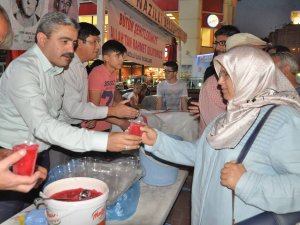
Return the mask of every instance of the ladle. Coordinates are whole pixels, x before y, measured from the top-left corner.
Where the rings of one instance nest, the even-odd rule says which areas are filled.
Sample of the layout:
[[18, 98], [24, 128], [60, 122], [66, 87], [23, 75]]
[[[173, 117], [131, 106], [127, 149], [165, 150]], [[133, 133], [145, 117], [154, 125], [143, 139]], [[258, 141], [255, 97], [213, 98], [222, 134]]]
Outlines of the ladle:
[[[90, 197], [91, 195], [91, 191], [86, 189], [84, 189], [80, 192], [79, 196], [78, 201], [80, 201]], [[49, 198], [44, 195], [45, 194], [41, 192], [40, 195], [42, 200], [51, 200], [66, 201], [70, 201], [70, 199], [68, 198]]]

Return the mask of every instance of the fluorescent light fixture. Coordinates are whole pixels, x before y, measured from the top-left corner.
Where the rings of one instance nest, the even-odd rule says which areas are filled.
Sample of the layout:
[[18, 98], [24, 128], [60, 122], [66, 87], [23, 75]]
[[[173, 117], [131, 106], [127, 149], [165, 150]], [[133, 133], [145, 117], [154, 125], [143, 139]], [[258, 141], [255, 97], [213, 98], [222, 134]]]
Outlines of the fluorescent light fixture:
[[173, 16], [168, 18], [170, 18], [170, 19], [174, 20], [177, 19]]
[[174, 15], [172, 13], [168, 13], [166, 14], [168, 17], [172, 17]]

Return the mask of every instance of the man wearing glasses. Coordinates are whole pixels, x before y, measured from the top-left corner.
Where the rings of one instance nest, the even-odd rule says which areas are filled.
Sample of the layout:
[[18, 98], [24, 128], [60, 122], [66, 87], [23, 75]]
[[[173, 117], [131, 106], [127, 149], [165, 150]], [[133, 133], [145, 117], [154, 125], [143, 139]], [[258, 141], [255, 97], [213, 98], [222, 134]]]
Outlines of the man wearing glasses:
[[[214, 57], [220, 54], [225, 53], [226, 49], [226, 42], [227, 38], [237, 33], [240, 33], [239, 29], [237, 27], [230, 25], [226, 25], [224, 26], [223, 26], [216, 31], [214, 35], [215, 36], [214, 47]], [[210, 65], [205, 72], [204, 77], [204, 83], [208, 77], [215, 74], [215, 70], [213, 65], [211, 63], [211, 67]]]
[[[199, 94], [199, 102], [191, 102], [191, 106], [189, 108], [190, 113], [194, 113], [196, 118], [199, 118], [199, 137], [201, 135], [208, 124], [218, 115], [226, 110], [226, 103], [222, 96], [221, 91], [218, 85], [218, 80], [213, 64], [205, 71], [204, 79], [204, 83]], [[238, 28], [232, 25], [224, 25], [216, 31], [214, 35], [215, 37], [214, 48], [215, 52], [214, 53], [214, 57], [220, 54], [225, 53], [226, 49], [226, 40], [231, 36], [240, 32]]]
[[183, 111], [187, 111], [187, 95], [188, 97], [186, 81], [181, 80], [177, 80], [177, 76], [178, 66], [176, 62], [172, 61], [169, 61], [164, 64], [165, 79], [166, 80], [157, 85], [157, 102], [156, 109], [159, 110], [166, 110]]
[[[138, 114], [138, 110], [134, 109], [123, 104], [123, 102], [111, 107], [101, 106], [97, 106], [90, 102], [88, 102], [88, 75], [86, 69], [88, 62], [97, 58], [100, 50], [100, 37], [99, 39], [100, 32], [94, 25], [85, 22], [79, 23], [80, 28], [78, 32], [78, 40], [74, 56], [69, 66], [63, 73], [64, 83], [64, 88], [63, 105], [59, 119], [77, 127], [81, 127], [81, 122], [85, 120], [85, 128], [94, 128], [95, 124], [95, 121], [88, 121], [90, 120], [106, 118], [108, 116], [113, 116], [121, 118], [135, 118]], [[50, 153], [51, 161], [51, 166], [63, 163], [69, 159], [69, 155], [75, 154], [71, 152], [66, 152], [63, 148], [56, 146]], [[67, 153], [66, 155], [60, 153]]]

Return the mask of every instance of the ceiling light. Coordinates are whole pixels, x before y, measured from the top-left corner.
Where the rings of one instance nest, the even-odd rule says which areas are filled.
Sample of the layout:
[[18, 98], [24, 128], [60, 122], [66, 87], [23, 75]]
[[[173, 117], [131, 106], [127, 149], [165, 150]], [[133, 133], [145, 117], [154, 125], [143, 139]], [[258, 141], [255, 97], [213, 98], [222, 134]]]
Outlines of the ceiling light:
[[167, 13], [166, 15], [170, 17], [174, 16], [173, 15], [172, 13]]
[[173, 16], [171, 17], [169, 18], [173, 20], [177, 19]]

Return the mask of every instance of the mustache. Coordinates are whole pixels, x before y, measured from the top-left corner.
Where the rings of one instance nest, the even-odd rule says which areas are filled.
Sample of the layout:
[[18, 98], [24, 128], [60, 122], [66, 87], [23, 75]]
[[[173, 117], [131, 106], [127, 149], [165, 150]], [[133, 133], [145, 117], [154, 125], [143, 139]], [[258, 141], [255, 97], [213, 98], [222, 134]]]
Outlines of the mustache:
[[74, 58], [74, 53], [65, 53], [60, 56], [63, 56], [71, 58], [70, 59]]

